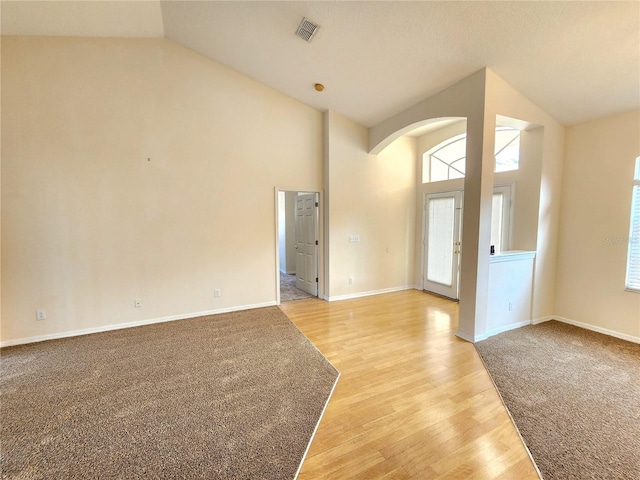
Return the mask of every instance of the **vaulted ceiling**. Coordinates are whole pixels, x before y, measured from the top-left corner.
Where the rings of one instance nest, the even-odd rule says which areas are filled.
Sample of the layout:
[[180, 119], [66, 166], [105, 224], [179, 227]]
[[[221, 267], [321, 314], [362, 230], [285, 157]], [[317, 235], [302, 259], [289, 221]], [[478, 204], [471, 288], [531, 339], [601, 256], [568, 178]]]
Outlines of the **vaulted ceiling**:
[[[2, 0], [0, 9], [2, 34], [120, 37], [166, 37], [319, 110], [331, 109], [370, 127], [447, 87], [486, 65], [519, 91], [566, 126], [617, 112], [640, 108], [640, 2], [526, 1], [431, 1], [425, 2], [273, 1], [12, 1]], [[294, 34], [304, 16], [321, 26], [310, 44]], [[318, 81], [327, 87], [320, 93], [313, 88]]]

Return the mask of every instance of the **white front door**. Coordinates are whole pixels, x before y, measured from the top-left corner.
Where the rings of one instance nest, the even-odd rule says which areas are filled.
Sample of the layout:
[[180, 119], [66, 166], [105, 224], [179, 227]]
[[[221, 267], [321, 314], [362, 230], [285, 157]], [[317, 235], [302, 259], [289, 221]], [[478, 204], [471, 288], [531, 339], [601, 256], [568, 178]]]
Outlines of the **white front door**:
[[318, 288], [317, 239], [318, 211], [317, 198], [317, 194], [299, 194], [296, 198], [296, 280], [296, 287], [313, 295], [317, 296]]
[[457, 300], [459, 296], [458, 284], [459, 278], [459, 267], [461, 244], [462, 192], [458, 191], [425, 195], [425, 201], [424, 268], [423, 289], [441, 295]]

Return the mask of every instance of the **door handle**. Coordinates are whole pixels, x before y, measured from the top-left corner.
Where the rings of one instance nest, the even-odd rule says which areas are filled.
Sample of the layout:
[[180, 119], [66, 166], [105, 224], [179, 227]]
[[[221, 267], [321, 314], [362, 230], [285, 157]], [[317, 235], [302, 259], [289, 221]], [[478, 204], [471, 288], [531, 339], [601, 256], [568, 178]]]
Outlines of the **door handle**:
[[298, 244], [297, 244], [293, 247], [296, 249], [298, 249]]

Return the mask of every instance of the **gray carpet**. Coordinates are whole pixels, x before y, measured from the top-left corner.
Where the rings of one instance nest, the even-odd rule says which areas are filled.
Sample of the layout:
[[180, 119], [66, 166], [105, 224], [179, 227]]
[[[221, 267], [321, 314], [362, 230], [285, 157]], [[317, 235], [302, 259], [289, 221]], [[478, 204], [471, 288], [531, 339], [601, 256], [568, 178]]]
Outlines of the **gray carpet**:
[[310, 298], [315, 298], [314, 296], [296, 287], [296, 275], [283, 274], [281, 271], [280, 276], [280, 298], [281, 302], [293, 301], [298, 300]]
[[640, 345], [554, 321], [525, 327], [498, 335], [475, 344], [544, 479], [571, 480], [576, 479], [640, 479]]
[[294, 478], [339, 373], [278, 308], [269, 308], [197, 318], [2, 349], [0, 377], [2, 400], [1, 448], [2, 478], [20, 479], [95, 478], [107, 479], [124, 478], [290, 479]]

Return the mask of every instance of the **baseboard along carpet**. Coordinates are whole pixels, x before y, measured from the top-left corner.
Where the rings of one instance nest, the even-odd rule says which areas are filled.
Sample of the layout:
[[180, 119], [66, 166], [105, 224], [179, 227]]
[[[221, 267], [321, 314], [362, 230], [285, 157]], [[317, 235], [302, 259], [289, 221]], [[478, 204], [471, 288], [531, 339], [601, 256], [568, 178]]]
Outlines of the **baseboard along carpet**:
[[524, 327], [497, 335], [475, 344], [542, 476], [545, 480], [602, 479], [640, 479], [640, 345], [555, 321], [551, 321], [538, 325]]
[[2, 478], [23, 479], [84, 478], [127, 478], [294, 479], [339, 373], [277, 307], [271, 307], [139, 327], [1, 349], [0, 385], [2, 396], [0, 437], [1, 443]]

